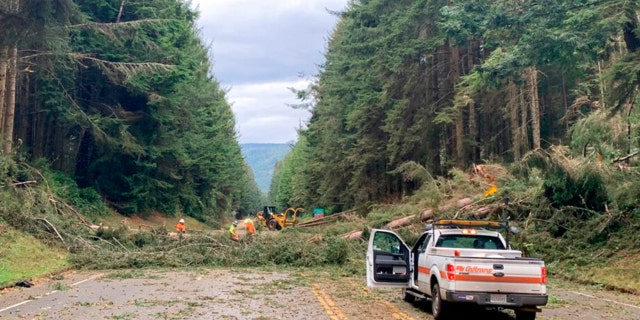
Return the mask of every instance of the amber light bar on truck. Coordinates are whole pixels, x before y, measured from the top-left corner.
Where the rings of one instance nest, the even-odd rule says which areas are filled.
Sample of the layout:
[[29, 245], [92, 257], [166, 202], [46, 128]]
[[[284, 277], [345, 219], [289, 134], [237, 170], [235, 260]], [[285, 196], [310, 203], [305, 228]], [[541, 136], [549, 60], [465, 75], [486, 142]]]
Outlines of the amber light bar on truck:
[[441, 220], [437, 220], [433, 223], [434, 227], [443, 227], [474, 228], [472, 227], [479, 228], [504, 228], [508, 227], [508, 220], [500, 221], [473, 220], [454, 220], [445, 219]]

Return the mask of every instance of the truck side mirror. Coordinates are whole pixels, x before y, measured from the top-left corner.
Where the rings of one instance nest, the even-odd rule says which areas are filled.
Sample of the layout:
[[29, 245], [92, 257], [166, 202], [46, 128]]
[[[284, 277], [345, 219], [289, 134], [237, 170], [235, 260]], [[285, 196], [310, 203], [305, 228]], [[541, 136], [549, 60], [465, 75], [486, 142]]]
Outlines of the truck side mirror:
[[520, 229], [514, 226], [510, 226], [509, 231], [513, 233], [514, 234], [519, 234], [521, 232]]

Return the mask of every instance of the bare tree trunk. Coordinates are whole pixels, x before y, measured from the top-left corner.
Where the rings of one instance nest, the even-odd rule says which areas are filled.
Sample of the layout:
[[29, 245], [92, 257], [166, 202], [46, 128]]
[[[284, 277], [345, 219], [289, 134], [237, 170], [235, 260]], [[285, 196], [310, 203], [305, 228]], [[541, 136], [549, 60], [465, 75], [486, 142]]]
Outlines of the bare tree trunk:
[[528, 119], [528, 104], [524, 94], [520, 88], [517, 88], [520, 112], [521, 113], [520, 120], [520, 141], [519, 145], [522, 151], [526, 152], [529, 150]]
[[40, 111], [34, 116], [35, 121], [33, 131], [33, 135], [31, 143], [32, 148], [32, 152], [33, 158], [38, 159], [36, 158], [44, 157], [45, 153], [46, 139], [48, 127], [46, 120], [46, 116], [44, 112]]
[[116, 21], [116, 23], [119, 23], [123, 12], [123, 8], [125, 4], [126, 0], [122, 0], [120, 6], [118, 15]]
[[53, 169], [64, 171], [65, 169], [65, 158], [66, 160], [65, 153], [66, 155], [65, 144], [64, 134], [65, 130], [63, 125], [58, 125], [53, 128], [53, 144], [56, 151], [60, 154], [56, 158], [52, 164]]
[[3, 134], [4, 140], [3, 150], [5, 155], [11, 154], [12, 150], [14, 122], [15, 105], [17, 72], [17, 45], [14, 45], [10, 50], [9, 54], [8, 75], [6, 86], [6, 113], [4, 119], [4, 130]]
[[606, 110], [605, 88], [605, 83], [602, 68], [602, 61], [598, 59], [598, 77], [599, 81], [600, 99], [601, 104], [604, 110], [605, 108]]
[[529, 92], [530, 101], [531, 124], [532, 134], [533, 150], [537, 150], [541, 148], [540, 123], [540, 109], [538, 92], [537, 75], [537, 68], [531, 67], [527, 69], [527, 84]]
[[[478, 134], [477, 115], [475, 106], [475, 102], [472, 98], [468, 104], [469, 120], [469, 141], [471, 141], [469, 149], [471, 150], [471, 163], [477, 163], [479, 159], [478, 144]], [[467, 74], [470, 73], [474, 66], [474, 49], [476, 45], [476, 41], [474, 41], [468, 36], [467, 43]]]
[[19, 98], [16, 103], [17, 105], [15, 115], [18, 120], [14, 122], [18, 124], [14, 130], [15, 137], [25, 143], [29, 142], [28, 136], [29, 138], [28, 132], [30, 125], [28, 125], [34, 121], [31, 120], [34, 114], [32, 105], [29, 100], [31, 87], [29, 74], [25, 72], [18, 78], [19, 84], [17, 87], [17, 99]]
[[4, 46], [0, 48], [0, 136], [4, 131], [4, 121], [3, 121], [6, 108], [5, 107], [6, 85], [7, 74], [8, 58], [8, 47]]
[[[459, 168], [464, 168], [465, 164], [464, 139], [464, 109], [460, 107], [456, 109], [455, 132], [456, 163]], [[451, 67], [451, 81], [452, 89], [455, 93], [455, 88], [458, 82], [461, 73], [460, 70], [460, 48], [456, 46], [450, 48], [451, 60], [450, 59]]]
[[518, 119], [519, 111], [519, 106], [518, 91], [513, 79], [509, 79], [509, 82], [507, 86], [507, 109], [510, 117], [511, 137], [511, 142], [513, 153], [514, 160], [519, 160], [521, 157], [521, 138], [520, 136], [521, 132], [519, 118]]

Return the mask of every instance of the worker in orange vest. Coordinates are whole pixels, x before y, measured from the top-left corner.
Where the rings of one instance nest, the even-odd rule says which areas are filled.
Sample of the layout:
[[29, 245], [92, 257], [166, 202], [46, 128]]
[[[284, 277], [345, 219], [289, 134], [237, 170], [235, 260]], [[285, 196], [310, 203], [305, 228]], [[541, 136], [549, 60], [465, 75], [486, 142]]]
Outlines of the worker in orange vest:
[[176, 232], [181, 235], [182, 234], [186, 233], [185, 219], [180, 219], [176, 226]]
[[244, 221], [248, 235], [253, 236], [255, 232], [255, 228], [252, 220], [248, 218]]

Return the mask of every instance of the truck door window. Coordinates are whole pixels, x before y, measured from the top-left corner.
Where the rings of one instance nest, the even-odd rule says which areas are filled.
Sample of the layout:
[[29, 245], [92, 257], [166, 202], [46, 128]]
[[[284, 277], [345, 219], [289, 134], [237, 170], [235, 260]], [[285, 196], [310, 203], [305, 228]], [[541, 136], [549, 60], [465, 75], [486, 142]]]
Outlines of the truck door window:
[[426, 249], [428, 245], [431, 240], [431, 234], [428, 234], [424, 239], [420, 245], [419, 249], [417, 250], [420, 252], [425, 252]]
[[376, 233], [373, 242], [373, 249], [390, 253], [394, 253], [396, 254], [400, 253], [401, 244], [399, 239], [391, 234], [383, 233]]

